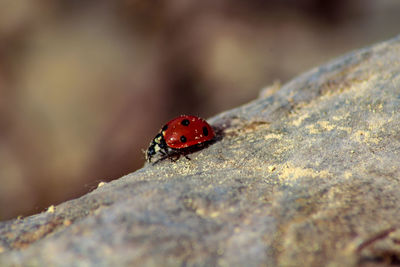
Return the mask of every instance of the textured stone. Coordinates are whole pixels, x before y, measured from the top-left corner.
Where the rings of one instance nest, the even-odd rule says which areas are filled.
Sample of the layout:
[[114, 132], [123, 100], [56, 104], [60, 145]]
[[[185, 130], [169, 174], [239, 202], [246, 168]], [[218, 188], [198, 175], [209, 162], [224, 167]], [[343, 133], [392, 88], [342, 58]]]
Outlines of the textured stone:
[[218, 140], [207, 148], [190, 155], [190, 161], [183, 157], [174, 163], [167, 160], [155, 165], [146, 165], [140, 170], [102, 186], [87, 195], [51, 208], [46, 212], [29, 217], [0, 223], [0, 265], [59, 266], [179, 266], [381, 266], [400, 263], [400, 37], [351, 53], [335, 61], [304, 74], [282, 86], [276, 85], [263, 91], [259, 99], [236, 109], [225, 112], [209, 120], [219, 134]]

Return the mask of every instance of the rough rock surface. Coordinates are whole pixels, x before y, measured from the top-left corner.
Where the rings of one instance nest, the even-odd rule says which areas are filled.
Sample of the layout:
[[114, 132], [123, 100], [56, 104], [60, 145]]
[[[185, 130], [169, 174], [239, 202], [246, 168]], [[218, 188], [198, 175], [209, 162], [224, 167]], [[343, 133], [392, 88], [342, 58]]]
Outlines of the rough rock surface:
[[219, 115], [209, 120], [218, 131], [219, 139], [207, 148], [190, 155], [190, 161], [183, 157], [173, 164], [167, 160], [155, 165], [146, 165], [136, 172], [104, 185], [81, 198], [69, 201], [34, 216], [0, 223], [0, 265], [59, 266], [206, 266], [380, 266], [400, 263], [400, 37], [356, 52], [302, 75], [281, 87], [277, 86], [266, 89], [258, 99], [246, 105]]

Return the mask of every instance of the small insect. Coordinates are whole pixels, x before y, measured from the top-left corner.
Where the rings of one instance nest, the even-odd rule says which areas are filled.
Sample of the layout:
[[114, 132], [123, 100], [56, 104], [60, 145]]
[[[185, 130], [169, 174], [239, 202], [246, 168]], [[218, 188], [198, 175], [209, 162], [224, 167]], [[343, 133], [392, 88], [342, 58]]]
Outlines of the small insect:
[[215, 136], [213, 128], [203, 119], [195, 116], [186, 115], [182, 115], [165, 124], [160, 131], [151, 142], [146, 153], [146, 159], [151, 162], [152, 157], [158, 153], [161, 153], [161, 158], [155, 162], [168, 158], [174, 161], [182, 155], [189, 159], [186, 155], [187, 154], [203, 147], [213, 140]]

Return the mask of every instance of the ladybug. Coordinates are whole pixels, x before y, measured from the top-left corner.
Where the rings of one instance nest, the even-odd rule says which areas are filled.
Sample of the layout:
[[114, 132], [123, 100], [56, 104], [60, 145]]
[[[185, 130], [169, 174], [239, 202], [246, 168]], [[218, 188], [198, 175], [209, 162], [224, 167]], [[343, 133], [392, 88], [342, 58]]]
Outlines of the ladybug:
[[151, 142], [146, 153], [146, 158], [150, 163], [152, 158], [155, 154], [160, 153], [162, 157], [158, 160], [155, 163], [166, 158], [168, 158], [174, 161], [174, 156], [178, 156], [183, 155], [189, 159], [186, 155], [191, 152], [202, 148], [215, 138], [215, 133], [212, 127], [203, 119], [199, 117], [187, 115], [182, 115], [173, 119], [165, 124], [160, 131]]

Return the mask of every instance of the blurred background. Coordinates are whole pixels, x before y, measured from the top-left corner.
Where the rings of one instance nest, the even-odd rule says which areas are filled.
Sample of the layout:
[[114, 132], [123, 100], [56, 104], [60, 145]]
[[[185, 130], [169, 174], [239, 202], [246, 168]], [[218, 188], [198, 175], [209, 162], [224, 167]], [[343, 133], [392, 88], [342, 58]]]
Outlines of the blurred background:
[[0, 0], [0, 220], [41, 212], [47, 207], [84, 194], [94, 189], [100, 181], [110, 181], [140, 168], [144, 163], [143, 150], [166, 121], [180, 114], [198, 115], [206, 118], [254, 99], [262, 88], [277, 81], [283, 83], [299, 74], [342, 54], [395, 36], [400, 33], [400, 0], [243, 0], [168, 0], [86, 0]]

